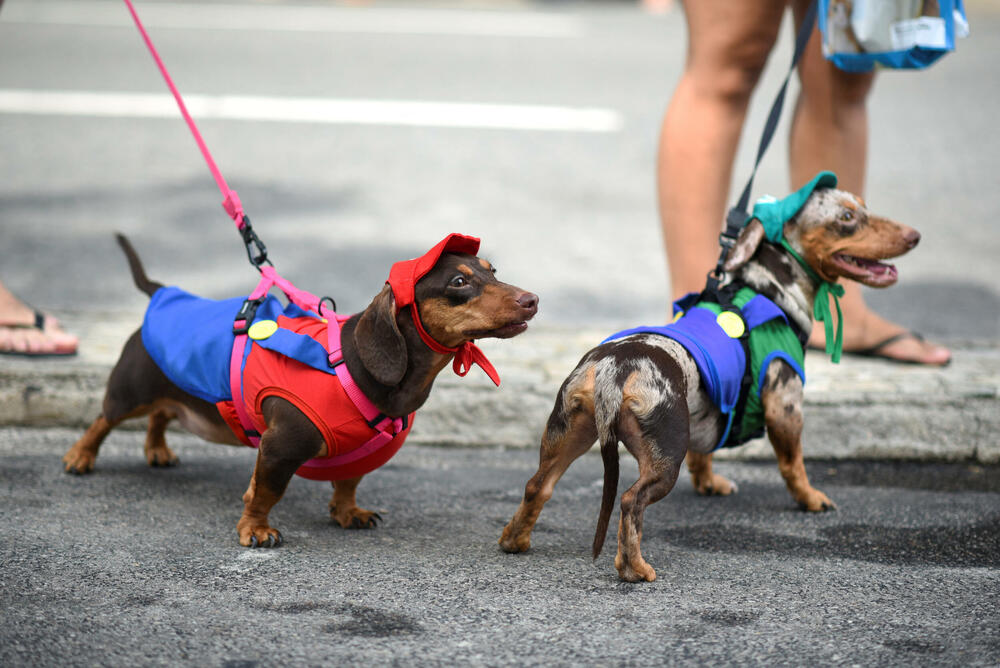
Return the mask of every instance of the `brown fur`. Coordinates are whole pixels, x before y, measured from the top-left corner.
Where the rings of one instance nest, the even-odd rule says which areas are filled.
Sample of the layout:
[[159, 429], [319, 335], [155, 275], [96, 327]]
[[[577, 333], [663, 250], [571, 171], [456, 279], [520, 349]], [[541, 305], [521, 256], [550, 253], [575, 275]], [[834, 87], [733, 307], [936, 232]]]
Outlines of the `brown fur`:
[[[241, 444], [212, 403], [190, 395], [170, 382], [145, 350], [138, 330], [128, 341], [109, 379], [101, 414], [63, 457], [66, 472], [84, 474], [93, 470], [101, 443], [111, 430], [127, 418], [150, 416], [145, 446], [146, 459], [150, 466], [173, 466], [179, 461], [166, 444], [165, 429], [172, 420], [205, 440], [232, 445]], [[358, 386], [383, 414], [396, 417], [408, 415], [424, 404], [437, 374], [451, 361], [452, 355], [433, 353], [419, 337], [408, 307], [397, 313], [390, 288], [384, 287], [365, 310], [349, 319], [342, 328], [343, 359]], [[431, 337], [451, 348], [472, 339], [494, 336], [504, 338], [520, 333], [537, 311], [537, 296], [496, 280], [491, 264], [469, 255], [445, 253], [434, 268], [419, 280], [415, 289], [416, 304]], [[244, 497], [244, 512], [236, 525], [241, 546], [274, 548], [283, 542], [280, 532], [267, 524], [270, 510], [281, 498], [294, 472], [306, 461], [329, 452], [318, 428], [296, 407], [280, 397], [268, 397], [261, 406], [267, 427], [261, 436], [254, 472]], [[333, 482], [334, 492], [329, 505], [330, 516], [345, 528], [373, 528], [381, 516], [358, 507], [354, 495], [361, 477]], [[119, 234], [118, 240], [128, 259], [136, 286], [150, 296], [163, 285], [148, 279], [131, 244]], [[456, 275], [464, 278], [461, 287], [454, 284]]]
[[[503, 551], [521, 552], [530, 548], [531, 532], [545, 503], [568, 466], [598, 439], [605, 468], [603, 496], [593, 546], [595, 559], [601, 551], [617, 491], [619, 441], [639, 463], [639, 479], [622, 494], [615, 567], [624, 581], [652, 581], [657, 574], [640, 554], [644, 508], [667, 495], [676, 482], [681, 462], [686, 459], [694, 488], [700, 494], [726, 496], [738, 491], [735, 484], [712, 471], [712, 450], [722, 436], [725, 420], [702, 387], [695, 362], [678, 342], [655, 334], [637, 334], [600, 345], [586, 354], [561, 387], [542, 439], [539, 469], [526, 485], [524, 498], [498, 541]], [[920, 236], [913, 229], [869, 215], [863, 201], [849, 193], [832, 189], [816, 190], [796, 217], [785, 225], [784, 236], [815, 271], [830, 281], [846, 275], [881, 288], [895, 281], [895, 271], [867, 262], [897, 256], [915, 246]], [[767, 242], [761, 224], [755, 220], [742, 231], [725, 264], [724, 286], [734, 282], [750, 286], [774, 301], [803, 332], [810, 331], [813, 300], [818, 286], [788, 253]], [[802, 457], [802, 381], [787, 363], [777, 358], [767, 369], [761, 395], [767, 433], [776, 454], [779, 470], [793, 498], [805, 510], [816, 512], [835, 508], [832, 500], [809, 484]]]

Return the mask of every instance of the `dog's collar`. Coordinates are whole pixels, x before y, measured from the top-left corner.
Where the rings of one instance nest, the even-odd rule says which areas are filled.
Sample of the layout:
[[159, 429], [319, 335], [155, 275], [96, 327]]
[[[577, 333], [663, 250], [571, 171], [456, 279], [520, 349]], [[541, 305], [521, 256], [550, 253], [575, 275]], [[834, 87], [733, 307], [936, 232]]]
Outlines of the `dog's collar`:
[[[839, 300], [844, 294], [844, 288], [839, 284], [824, 280], [801, 256], [788, 242], [785, 238], [781, 238], [780, 244], [797, 262], [803, 269], [807, 275], [817, 286], [817, 290], [813, 304], [813, 315], [815, 319], [824, 323], [825, 335], [825, 352], [830, 355], [832, 363], [838, 363], [841, 357], [843, 344], [843, 319]], [[837, 313], [836, 333], [834, 335], [830, 305], [830, 297], [832, 297]]]
[[421, 322], [415, 302], [410, 307], [413, 322], [418, 334], [423, 342], [433, 351], [440, 354], [454, 354], [453, 371], [460, 376], [465, 376], [470, 371], [473, 364], [478, 364], [496, 385], [500, 386], [500, 379], [497, 371], [479, 347], [472, 341], [467, 341], [456, 347], [447, 347], [437, 341], [427, 333]]

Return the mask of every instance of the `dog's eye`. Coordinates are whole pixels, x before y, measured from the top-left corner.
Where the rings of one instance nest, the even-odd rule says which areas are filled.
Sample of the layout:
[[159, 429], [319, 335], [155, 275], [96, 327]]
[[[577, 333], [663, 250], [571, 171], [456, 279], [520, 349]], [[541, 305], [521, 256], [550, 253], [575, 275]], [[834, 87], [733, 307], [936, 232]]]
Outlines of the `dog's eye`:
[[848, 210], [843, 212], [840, 216], [840, 220], [844, 222], [848, 222], [852, 221], [854, 217], [854, 213]]
[[468, 283], [464, 276], [459, 275], [452, 278], [449, 283], [449, 287], [461, 288], [467, 285]]

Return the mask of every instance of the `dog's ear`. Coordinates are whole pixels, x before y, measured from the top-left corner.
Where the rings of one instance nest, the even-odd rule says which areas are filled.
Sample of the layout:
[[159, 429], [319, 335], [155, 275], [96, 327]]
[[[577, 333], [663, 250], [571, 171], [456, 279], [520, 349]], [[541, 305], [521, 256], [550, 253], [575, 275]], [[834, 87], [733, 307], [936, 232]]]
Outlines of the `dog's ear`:
[[354, 342], [362, 363], [377, 381], [385, 385], [394, 386], [400, 382], [407, 368], [407, 350], [405, 340], [396, 322], [395, 302], [390, 286], [386, 285], [363, 312], [354, 331]]
[[760, 221], [755, 218], [746, 225], [739, 235], [734, 245], [730, 250], [723, 267], [725, 271], [731, 272], [739, 268], [752, 258], [765, 235], [765, 231]]

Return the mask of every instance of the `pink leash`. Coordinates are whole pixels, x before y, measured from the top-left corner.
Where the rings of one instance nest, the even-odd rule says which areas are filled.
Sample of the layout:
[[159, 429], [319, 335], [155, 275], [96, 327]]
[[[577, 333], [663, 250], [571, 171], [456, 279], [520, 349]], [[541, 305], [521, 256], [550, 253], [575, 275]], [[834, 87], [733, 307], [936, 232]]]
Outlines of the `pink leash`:
[[[290, 301], [307, 311], [312, 311], [328, 319], [328, 339], [329, 361], [332, 366], [341, 359], [340, 328], [337, 314], [331, 310], [324, 314], [325, 306], [322, 299], [296, 287], [278, 274], [272, 266], [262, 267], [264, 263], [270, 264], [264, 246], [253, 231], [237, 193], [229, 187], [212, 156], [169, 73], [141, 21], [131, 0], [124, 1], [141, 35], [177, 104], [182, 116], [193, 136], [223, 197], [222, 206], [235, 223], [246, 245], [249, 260], [262, 274], [262, 278], [244, 306], [262, 300], [273, 285], [280, 288]], [[259, 436], [249, 436], [254, 431], [252, 422], [245, 409], [242, 394], [242, 359], [247, 343], [246, 330], [252, 319], [252, 314], [242, 320], [238, 314], [234, 327], [235, 340], [230, 367], [230, 381], [234, 396], [234, 406], [242, 426], [255, 446], [259, 443]], [[402, 418], [386, 418], [374, 426], [377, 435], [356, 450], [335, 458], [338, 464], [353, 461], [377, 449], [391, 440], [403, 427]], [[344, 365], [338, 372], [342, 386], [365, 418], [371, 420], [379, 414], [378, 410], [356, 385]], [[392, 427], [393, 433], [382, 431], [386, 427]], [[309, 461], [306, 466], [320, 466]], [[256, 254], [250, 245], [256, 246]]]
[[180, 94], [139, 18], [131, 0], [123, 0], [132, 16], [137, 27], [154, 60], [176, 101], [181, 113], [191, 132], [224, 198], [222, 205], [226, 212], [235, 222], [239, 231], [244, 228], [244, 214], [240, 200], [236, 192], [229, 187], [214, 160], [197, 127], [189, 113]]

